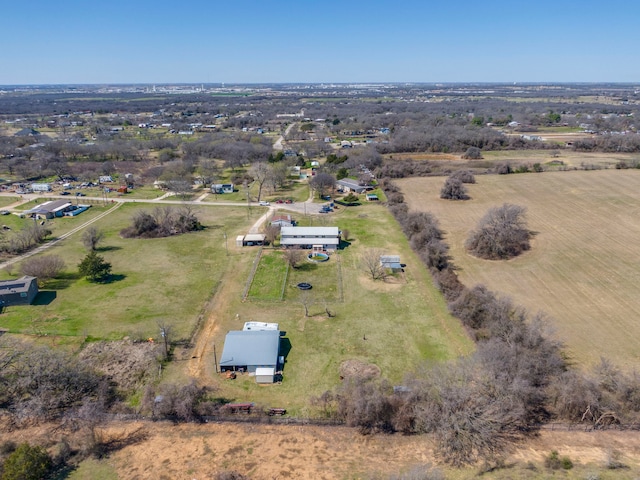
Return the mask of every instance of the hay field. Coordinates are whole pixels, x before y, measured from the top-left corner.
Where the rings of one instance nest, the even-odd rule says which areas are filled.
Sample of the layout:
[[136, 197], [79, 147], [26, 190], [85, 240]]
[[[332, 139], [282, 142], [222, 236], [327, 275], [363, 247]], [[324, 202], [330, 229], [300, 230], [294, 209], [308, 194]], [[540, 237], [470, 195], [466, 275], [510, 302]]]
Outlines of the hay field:
[[[454, 202], [440, 199], [438, 194], [445, 178], [416, 178], [397, 180], [412, 210], [428, 210], [438, 217], [444, 230], [462, 281], [469, 286], [479, 283], [487, 285], [491, 290], [508, 295], [531, 311], [543, 311], [550, 315], [558, 337], [566, 343], [568, 353], [576, 362], [592, 364], [604, 355], [622, 366], [635, 367], [640, 357], [637, 341], [640, 336], [640, 295], [637, 287], [640, 275], [640, 171], [601, 170], [476, 177], [477, 183], [468, 189], [472, 199], [465, 202]], [[486, 261], [468, 255], [464, 249], [464, 240], [487, 210], [505, 202], [514, 203], [528, 208], [528, 225], [536, 234], [530, 251], [511, 261]]]

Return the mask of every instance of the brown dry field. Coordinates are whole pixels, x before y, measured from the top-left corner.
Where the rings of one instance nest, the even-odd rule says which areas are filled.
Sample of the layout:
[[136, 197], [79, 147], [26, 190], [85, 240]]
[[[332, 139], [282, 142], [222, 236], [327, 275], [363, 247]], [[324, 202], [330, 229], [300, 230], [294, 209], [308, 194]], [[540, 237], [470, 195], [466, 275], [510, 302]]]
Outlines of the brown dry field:
[[[290, 479], [314, 480], [365, 479], [383, 479], [416, 466], [428, 464], [438, 465], [430, 438], [425, 436], [380, 435], [362, 436], [354, 429], [340, 427], [253, 425], [221, 423], [199, 425], [143, 422], [115, 423], [100, 432], [107, 439], [121, 439], [134, 432], [137, 441], [111, 453], [100, 461], [90, 460], [83, 463], [69, 478], [76, 479], [173, 479], [177, 480], [210, 479], [218, 472], [232, 470], [248, 475], [253, 480]], [[600, 478], [636, 478], [640, 473], [640, 436], [635, 432], [542, 431], [540, 435], [517, 446], [507, 457], [505, 462], [510, 468], [488, 474], [485, 478], [585, 478], [585, 472], [602, 471]], [[57, 441], [64, 436], [71, 439], [71, 447], [78, 446], [68, 433], [52, 427], [34, 427], [14, 432], [0, 432], [0, 441], [11, 439], [17, 442], [45, 443], [53, 453]], [[542, 466], [544, 459], [553, 449], [570, 458], [576, 466], [571, 472], [547, 472]], [[439, 466], [450, 480], [477, 478], [478, 467], [456, 470]], [[611, 452], [619, 453], [619, 458], [628, 468], [608, 475], [604, 467]], [[526, 466], [530, 462], [536, 465], [536, 471]]]
[[[440, 221], [461, 279], [465, 285], [484, 284], [493, 291], [507, 295], [530, 311], [547, 313], [558, 337], [564, 342], [570, 357], [580, 363], [594, 364], [604, 355], [623, 367], [637, 368], [640, 357], [637, 340], [640, 336], [640, 296], [636, 288], [640, 278], [640, 170], [609, 170], [556, 172], [499, 176], [495, 175], [476, 176], [477, 184], [468, 186], [471, 200], [458, 202], [439, 199], [439, 194], [444, 178], [411, 178], [397, 181], [411, 209], [433, 212]], [[531, 250], [510, 261], [487, 261], [470, 256], [464, 249], [465, 240], [488, 209], [506, 202], [527, 207], [528, 227], [535, 232]]]

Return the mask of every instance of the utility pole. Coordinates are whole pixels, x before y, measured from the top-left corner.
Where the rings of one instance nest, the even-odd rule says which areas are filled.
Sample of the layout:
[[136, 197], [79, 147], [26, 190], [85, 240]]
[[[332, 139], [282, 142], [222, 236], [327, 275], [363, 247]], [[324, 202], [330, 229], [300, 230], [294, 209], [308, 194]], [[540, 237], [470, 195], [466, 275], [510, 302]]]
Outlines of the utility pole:
[[228, 246], [227, 239], [228, 238], [226, 232], [226, 230], [223, 234], [225, 242], [225, 246], [226, 256], [229, 256]]

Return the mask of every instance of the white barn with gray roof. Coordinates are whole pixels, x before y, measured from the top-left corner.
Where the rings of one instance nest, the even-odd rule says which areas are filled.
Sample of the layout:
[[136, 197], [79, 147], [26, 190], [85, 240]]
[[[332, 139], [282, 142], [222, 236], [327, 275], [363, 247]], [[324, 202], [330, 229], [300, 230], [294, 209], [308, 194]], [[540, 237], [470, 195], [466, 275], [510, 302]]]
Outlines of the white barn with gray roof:
[[308, 249], [312, 248], [317, 249], [320, 247], [325, 250], [334, 250], [338, 248], [340, 241], [340, 232], [338, 227], [282, 227], [280, 234], [280, 245], [286, 247], [296, 247]]
[[226, 336], [222, 355], [219, 363], [221, 372], [230, 371], [243, 371], [253, 373], [259, 368], [267, 368], [277, 370], [280, 341], [280, 330], [244, 330], [242, 331], [229, 331]]

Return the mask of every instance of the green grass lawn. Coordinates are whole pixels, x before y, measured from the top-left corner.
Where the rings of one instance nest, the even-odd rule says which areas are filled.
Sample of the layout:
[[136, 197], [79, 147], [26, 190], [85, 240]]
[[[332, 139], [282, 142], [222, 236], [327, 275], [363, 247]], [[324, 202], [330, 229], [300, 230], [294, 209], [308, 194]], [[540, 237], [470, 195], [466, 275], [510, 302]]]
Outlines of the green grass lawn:
[[7, 206], [16, 202], [20, 200], [21, 199], [17, 196], [0, 196], [0, 208], [3, 207]]
[[248, 299], [253, 300], [270, 300], [277, 301], [282, 299], [282, 293], [283, 285], [287, 276], [288, 268], [281, 251], [277, 250], [264, 250], [261, 256], [259, 265], [254, 276], [248, 295]]
[[[172, 324], [176, 338], [188, 338], [205, 303], [220, 280], [221, 272], [229, 259], [225, 254], [224, 231], [232, 238], [242, 231], [242, 226], [247, 220], [246, 209], [223, 207], [196, 207], [196, 213], [206, 228], [199, 232], [160, 239], [124, 239], [119, 236], [120, 230], [129, 224], [132, 214], [139, 209], [150, 210], [154, 207], [129, 203], [97, 222], [97, 226], [106, 233], [99, 252], [112, 265], [113, 279], [109, 284], [93, 284], [77, 276], [77, 265], [86, 253], [81, 241], [81, 233], [77, 233], [44, 254], [58, 254], [66, 261], [66, 270], [61, 277], [44, 285], [34, 305], [7, 308], [0, 316], [0, 326], [13, 332], [84, 336], [113, 339], [128, 335], [138, 338], [156, 336], [158, 320]], [[87, 221], [82, 215], [68, 219], [56, 219], [53, 225], [62, 225], [68, 221]]]
[[[440, 361], [469, 353], [474, 347], [457, 320], [450, 316], [445, 303], [419, 259], [410, 249], [396, 222], [382, 205], [367, 204], [360, 207], [342, 209], [327, 221], [351, 232], [349, 246], [330, 257], [327, 263], [307, 264], [289, 271], [284, 302], [252, 300], [242, 303], [240, 293], [251, 269], [251, 259], [247, 258], [226, 280], [238, 283], [238, 295], [230, 300], [226, 310], [216, 315], [219, 322], [215, 341], [218, 352], [222, 353], [226, 331], [241, 329], [244, 321], [277, 322], [287, 338], [281, 345], [286, 355], [283, 384], [259, 387], [252, 377], [240, 375], [235, 381], [213, 378], [221, 396], [240, 401], [252, 401], [269, 406], [282, 406], [298, 414], [309, 414], [312, 410], [307, 399], [339, 384], [339, 370], [341, 362], [354, 359], [378, 365], [382, 376], [397, 384], [402, 382], [405, 375], [427, 361]], [[398, 254], [407, 265], [403, 277], [388, 283], [370, 280], [360, 265], [360, 255], [373, 246], [391, 254]], [[310, 282], [314, 288], [308, 292], [309, 317], [305, 316], [301, 293], [295, 286], [300, 281]], [[270, 274], [278, 263], [277, 259], [271, 260], [269, 254], [259, 278], [268, 280]], [[280, 287], [281, 277], [272, 276], [273, 291]], [[334, 316], [329, 318], [326, 313], [327, 307]]]

